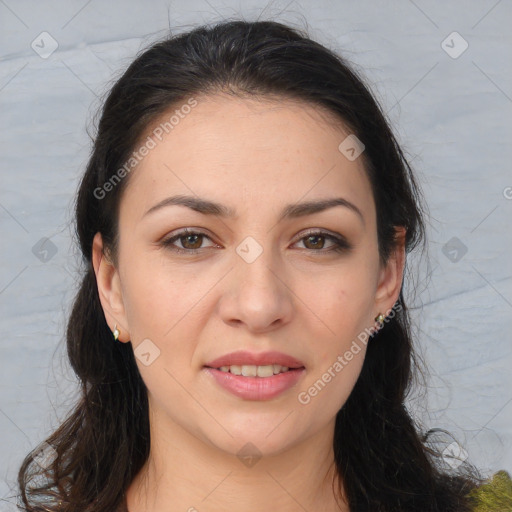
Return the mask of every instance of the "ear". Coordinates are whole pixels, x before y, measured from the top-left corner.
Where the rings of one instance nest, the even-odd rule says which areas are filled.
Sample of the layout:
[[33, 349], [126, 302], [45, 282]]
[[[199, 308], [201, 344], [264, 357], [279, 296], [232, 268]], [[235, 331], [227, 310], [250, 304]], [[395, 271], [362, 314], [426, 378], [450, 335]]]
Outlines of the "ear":
[[106, 320], [112, 332], [115, 325], [120, 332], [118, 340], [124, 342], [130, 341], [122, 294], [120, 278], [118, 271], [108, 257], [104, 249], [101, 233], [97, 232], [93, 240], [92, 255], [92, 259], [98, 290], [99, 297]]
[[385, 317], [399, 298], [401, 288], [403, 280], [403, 275], [405, 263], [405, 247], [406, 229], [403, 227], [395, 227], [395, 238], [394, 247], [386, 263], [381, 267], [375, 300], [376, 315], [382, 313]]

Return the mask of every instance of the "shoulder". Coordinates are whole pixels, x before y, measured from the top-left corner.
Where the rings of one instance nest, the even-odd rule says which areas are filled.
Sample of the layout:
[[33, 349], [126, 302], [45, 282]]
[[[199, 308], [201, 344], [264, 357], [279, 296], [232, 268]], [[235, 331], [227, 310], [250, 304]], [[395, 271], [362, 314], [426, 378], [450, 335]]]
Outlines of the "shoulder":
[[508, 512], [512, 511], [512, 480], [510, 475], [507, 471], [501, 470], [474, 489], [467, 495], [470, 500], [473, 512]]

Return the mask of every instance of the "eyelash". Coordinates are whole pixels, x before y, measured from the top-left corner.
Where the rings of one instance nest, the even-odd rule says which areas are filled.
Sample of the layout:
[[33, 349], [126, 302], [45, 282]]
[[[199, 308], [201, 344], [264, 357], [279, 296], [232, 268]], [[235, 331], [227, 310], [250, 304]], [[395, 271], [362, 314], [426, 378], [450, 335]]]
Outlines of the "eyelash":
[[[343, 238], [335, 236], [323, 231], [311, 231], [302, 236], [297, 242], [301, 241], [306, 238], [313, 236], [319, 236], [323, 238], [331, 240], [334, 244], [332, 248], [316, 250], [314, 249], [305, 249], [312, 252], [325, 253], [332, 252], [339, 253], [343, 253], [348, 251], [353, 247]], [[181, 238], [192, 235], [201, 235], [211, 240], [209, 236], [205, 233], [200, 231], [194, 231], [187, 229], [185, 229], [171, 237], [164, 239], [160, 242], [162, 246], [175, 252], [181, 254], [196, 254], [202, 251], [205, 248], [193, 249], [184, 249], [174, 246], [174, 242]]]

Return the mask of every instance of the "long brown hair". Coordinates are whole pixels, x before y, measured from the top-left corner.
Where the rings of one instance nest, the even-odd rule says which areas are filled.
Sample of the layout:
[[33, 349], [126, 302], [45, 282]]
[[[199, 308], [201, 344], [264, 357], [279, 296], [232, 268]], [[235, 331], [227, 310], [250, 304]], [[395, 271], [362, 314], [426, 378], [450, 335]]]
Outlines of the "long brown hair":
[[[54, 456], [44, 468], [34, 462], [42, 446], [32, 451], [23, 462], [17, 479], [26, 511], [77, 512], [112, 512], [121, 503], [124, 493], [149, 456], [150, 442], [147, 390], [137, 368], [131, 343], [114, 343], [99, 300], [91, 258], [93, 236], [100, 231], [108, 251], [115, 257], [119, 203], [129, 175], [103, 194], [104, 186], [129, 159], [146, 129], [162, 113], [196, 95], [220, 91], [239, 96], [275, 95], [300, 100], [329, 110], [365, 144], [364, 161], [377, 208], [379, 252], [384, 262], [393, 247], [395, 226], [405, 226], [408, 252], [425, 240], [420, 191], [410, 167], [385, 118], [367, 86], [343, 58], [298, 31], [272, 21], [231, 21], [199, 28], [158, 42], [138, 56], [114, 85], [104, 103], [93, 149], [76, 198], [76, 229], [83, 260], [83, 275], [67, 328], [67, 349], [70, 363], [81, 385], [81, 398], [62, 425], [44, 441]], [[333, 444], [337, 472], [346, 491], [351, 511], [467, 511], [465, 495], [476, 483], [472, 477], [440, 470], [440, 459], [427, 447], [404, 404], [416, 367], [407, 307], [401, 292], [396, 315], [370, 339], [361, 374], [348, 400], [337, 414]]]

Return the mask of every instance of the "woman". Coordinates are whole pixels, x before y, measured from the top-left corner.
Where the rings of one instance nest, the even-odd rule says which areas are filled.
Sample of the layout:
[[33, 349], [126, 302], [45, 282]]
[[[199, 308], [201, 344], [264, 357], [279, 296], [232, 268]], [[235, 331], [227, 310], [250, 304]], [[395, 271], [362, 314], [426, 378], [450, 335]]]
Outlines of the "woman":
[[[82, 398], [71, 415], [45, 443], [51, 454], [46, 464], [33, 465], [39, 449], [27, 456], [18, 476], [26, 511], [219, 511], [235, 505], [242, 511], [473, 511], [478, 477], [470, 473], [444, 474], [434, 451], [427, 446], [404, 405], [415, 362], [406, 306], [402, 292], [406, 254], [423, 241], [424, 230], [419, 191], [407, 162], [371, 93], [341, 58], [298, 32], [278, 23], [234, 21], [196, 30], [158, 43], [138, 57], [113, 87], [105, 103], [93, 151], [77, 195], [76, 230], [86, 266], [67, 329], [68, 357], [82, 384]], [[34, 486], [27, 482], [33, 473], [45, 479]]]

